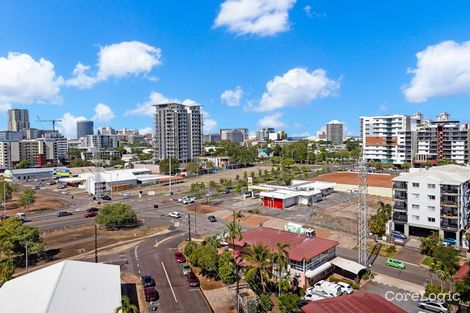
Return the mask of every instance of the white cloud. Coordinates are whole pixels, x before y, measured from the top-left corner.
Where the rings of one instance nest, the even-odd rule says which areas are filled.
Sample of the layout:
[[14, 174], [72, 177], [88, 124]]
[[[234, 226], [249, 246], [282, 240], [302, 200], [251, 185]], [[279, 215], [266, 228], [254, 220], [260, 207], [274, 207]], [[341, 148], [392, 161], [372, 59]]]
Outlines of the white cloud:
[[452, 41], [445, 41], [435, 45], [429, 46], [424, 50], [416, 54], [417, 60], [417, 67], [413, 69], [408, 69], [408, 73], [414, 74], [410, 84], [402, 89], [407, 100], [411, 102], [424, 102], [433, 97], [437, 97], [461, 94], [470, 94], [470, 41], [460, 43]]
[[304, 10], [306, 14], [308, 17], [312, 17], [312, 9], [311, 5], [306, 5], [304, 8]]
[[217, 122], [211, 117], [209, 113], [203, 110], [202, 111], [204, 125], [203, 128], [203, 132], [207, 134], [208, 133], [214, 130], [217, 126]]
[[277, 76], [266, 84], [266, 90], [263, 95], [258, 106], [253, 108], [256, 111], [271, 111], [291, 106], [305, 105], [318, 98], [327, 97], [331, 95], [340, 88], [340, 80], [336, 81], [328, 78], [324, 69], [317, 69], [311, 72], [304, 68], [297, 67], [290, 70], [281, 76]]
[[10, 109], [12, 108], [11, 104], [9, 103], [0, 103], [0, 112], [6, 112]]
[[267, 115], [259, 120], [257, 125], [261, 128], [272, 127], [277, 128], [281, 128], [286, 127], [286, 124], [279, 119], [284, 115], [280, 112], [276, 112], [270, 115]]
[[3, 107], [16, 103], [29, 104], [29, 103], [50, 101], [55, 102], [59, 101], [59, 95], [60, 87], [63, 83], [63, 78], [55, 74], [53, 63], [47, 60], [42, 58], [37, 61], [33, 59], [30, 55], [16, 52], [9, 52], [7, 57], [0, 57], [0, 101]]
[[152, 106], [155, 104], [171, 102], [178, 102], [178, 100], [176, 99], [170, 99], [158, 92], [152, 91], [150, 95], [148, 100], [145, 102], [137, 105], [136, 107], [125, 112], [125, 116], [134, 115], [139, 115], [143, 116], [154, 117], [153, 116], [155, 112], [155, 108]]
[[254, 34], [261, 36], [271, 36], [281, 32], [289, 31], [288, 11], [294, 6], [296, 0], [226, 0], [221, 4], [219, 12], [214, 23], [214, 27], [227, 27], [230, 32], [240, 35]]
[[229, 106], [239, 106], [241, 100], [243, 96], [243, 92], [242, 87], [238, 86], [233, 90], [225, 90], [221, 95], [221, 102]]
[[61, 117], [62, 122], [58, 122], [57, 125], [58, 130], [67, 138], [76, 138], [76, 125], [77, 121], [87, 120], [84, 116], [80, 116], [76, 117], [71, 114], [71, 113], [68, 112], [64, 114], [62, 118]]
[[139, 134], [143, 135], [147, 134], [151, 133], [149, 134], [153, 134], [153, 128], [151, 127], [144, 127], [146, 128], [139, 129]]
[[111, 108], [107, 105], [102, 103], [99, 103], [95, 106], [94, 111], [95, 109], [95, 114], [92, 119], [96, 121], [109, 121], [115, 117], [115, 116]]
[[[80, 89], [90, 88], [98, 82], [106, 80], [112, 77], [121, 78], [130, 75], [136, 75], [147, 74], [155, 67], [161, 65], [161, 49], [138, 41], [130, 41], [128, 42], [122, 42], [102, 47], [98, 55], [98, 67], [96, 75], [90, 74], [90, 67], [79, 63], [75, 67], [72, 78], [67, 81], [67, 85], [76, 87]], [[156, 80], [151, 75], [150, 80]]]

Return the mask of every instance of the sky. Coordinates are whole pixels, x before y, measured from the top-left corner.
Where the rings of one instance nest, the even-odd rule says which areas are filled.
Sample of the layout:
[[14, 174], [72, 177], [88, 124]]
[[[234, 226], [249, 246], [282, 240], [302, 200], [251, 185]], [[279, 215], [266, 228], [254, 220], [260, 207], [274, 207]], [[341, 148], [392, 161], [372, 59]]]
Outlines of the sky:
[[350, 134], [359, 134], [359, 116], [402, 113], [411, 114], [418, 111], [431, 118], [445, 110], [455, 119], [470, 123], [470, 1], [402, 0], [387, 1], [273, 0], [87, 1], [0, 1], [0, 129], [5, 129], [7, 124], [6, 110], [10, 108], [29, 108], [33, 128], [51, 128], [49, 123], [40, 123], [36, 119], [62, 119], [58, 126], [66, 135], [74, 137], [76, 120], [93, 119], [96, 127], [135, 128], [147, 132], [152, 128], [152, 103], [178, 101], [189, 105], [198, 104], [204, 106], [204, 133], [215, 133], [219, 128], [246, 127], [252, 132], [263, 126], [284, 129], [292, 136], [312, 135], [329, 121], [334, 119], [344, 121]]

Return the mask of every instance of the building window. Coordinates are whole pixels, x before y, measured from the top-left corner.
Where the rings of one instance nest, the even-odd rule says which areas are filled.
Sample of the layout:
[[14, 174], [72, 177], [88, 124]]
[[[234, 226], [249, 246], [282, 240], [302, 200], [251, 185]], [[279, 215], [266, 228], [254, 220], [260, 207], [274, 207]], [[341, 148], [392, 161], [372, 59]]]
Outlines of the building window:
[[436, 196], [434, 195], [428, 195], [428, 199], [431, 200], [435, 200], [436, 198]]
[[417, 221], [419, 221], [419, 216], [417, 215], [412, 215], [412, 220]]
[[427, 206], [427, 209], [430, 211], [435, 211], [435, 206]]
[[428, 217], [428, 222], [435, 222], [435, 218], [433, 217]]
[[412, 183], [412, 187], [418, 188], [419, 187], [419, 183]]
[[412, 204], [412, 209], [418, 209], [421, 207], [417, 204]]
[[428, 184], [428, 188], [431, 189], [435, 189], [436, 185], [434, 184]]
[[415, 193], [413, 193], [412, 196], [414, 199], [419, 199], [419, 194]]

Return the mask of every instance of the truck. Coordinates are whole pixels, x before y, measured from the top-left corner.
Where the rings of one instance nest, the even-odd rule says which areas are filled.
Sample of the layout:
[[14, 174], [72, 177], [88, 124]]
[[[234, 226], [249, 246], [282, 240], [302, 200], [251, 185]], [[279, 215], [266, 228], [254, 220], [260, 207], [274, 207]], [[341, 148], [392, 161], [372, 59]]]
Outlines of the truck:
[[17, 213], [16, 216], [17, 219], [23, 222], [26, 222], [27, 221], [26, 214], [24, 213]]
[[284, 230], [287, 231], [292, 232], [298, 234], [302, 234], [311, 237], [315, 236], [315, 230], [312, 228], [306, 228], [299, 224], [289, 222], [284, 225]]

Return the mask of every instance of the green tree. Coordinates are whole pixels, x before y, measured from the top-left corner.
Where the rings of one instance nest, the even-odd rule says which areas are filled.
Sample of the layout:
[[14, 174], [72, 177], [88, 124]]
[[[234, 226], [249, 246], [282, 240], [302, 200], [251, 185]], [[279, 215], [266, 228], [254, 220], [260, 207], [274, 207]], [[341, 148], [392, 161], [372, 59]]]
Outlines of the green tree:
[[301, 312], [298, 305], [300, 301], [300, 299], [298, 295], [293, 293], [285, 293], [287, 294], [282, 294], [278, 299], [278, 305], [281, 312], [286, 313], [294, 313]]
[[284, 182], [285, 185], [288, 186], [290, 185], [294, 177], [292, 174], [286, 171], [285, 170], [282, 174], [281, 178], [280, 178], [282, 182]]
[[199, 250], [198, 264], [201, 268], [203, 275], [210, 277], [218, 278], [218, 258], [217, 251], [215, 247], [211, 245], [203, 245], [198, 248]]
[[431, 271], [437, 274], [441, 281], [445, 281], [447, 282], [451, 280], [453, 276], [459, 268], [458, 258], [459, 252], [452, 247], [439, 246], [434, 249], [433, 255], [433, 261], [430, 267]]
[[270, 312], [272, 310], [273, 304], [271, 298], [269, 294], [262, 294], [258, 296], [257, 311], [260, 313]]
[[[169, 163], [169, 159], [164, 159], [160, 161], [160, 172], [166, 174], [164, 175], [168, 175], [170, 172]], [[172, 157], [171, 160], [171, 174], [173, 175], [177, 173], [179, 166], [179, 162], [176, 158]]]
[[0, 282], [3, 283], [7, 282], [8, 280], [12, 279], [13, 274], [15, 270], [14, 260], [11, 258], [0, 262]]
[[75, 158], [77, 159], [72, 159], [70, 162], [70, 166], [73, 167], [81, 167], [92, 166], [94, 165], [91, 161], [85, 160], [80, 159], [82, 158]]
[[82, 150], [78, 148], [72, 147], [70, 148], [69, 148], [67, 152], [68, 158], [70, 160], [76, 159], [80, 159], [81, 158], [81, 154]]
[[28, 244], [28, 250], [32, 253], [41, 252], [44, 248], [44, 244], [40, 236], [38, 228], [24, 224], [13, 216], [0, 223], [0, 254], [9, 256], [24, 253], [26, 241]]
[[272, 262], [275, 266], [277, 273], [278, 279], [278, 295], [282, 294], [281, 293], [281, 289], [282, 279], [284, 272], [287, 268], [289, 260], [289, 254], [287, 250], [289, 248], [289, 244], [285, 244], [277, 242], [277, 250], [273, 253], [271, 255], [271, 260]]
[[263, 292], [266, 292], [266, 287], [265, 280], [269, 278], [270, 274], [268, 268], [271, 264], [270, 259], [270, 251], [265, 245], [261, 243], [257, 243], [257, 244], [250, 246], [246, 251], [245, 259], [253, 264], [255, 268], [259, 271], [262, 288]]
[[124, 227], [127, 225], [137, 225], [137, 217], [136, 213], [132, 210], [130, 205], [121, 203], [115, 203], [113, 204], [108, 204], [99, 210], [96, 219], [97, 223], [104, 226], [108, 229], [114, 229]]
[[420, 253], [423, 255], [429, 256], [433, 256], [434, 252], [435, 251], [437, 247], [442, 245], [442, 240], [439, 235], [438, 232], [432, 232], [428, 237], [424, 237], [420, 238]]
[[28, 168], [29, 166], [29, 162], [26, 160], [22, 160], [16, 164], [15, 167], [17, 169], [21, 169]]
[[205, 169], [210, 169], [214, 168], [214, 163], [212, 161], [208, 161], [205, 166], [207, 168]]
[[401, 167], [401, 169], [408, 171], [411, 167], [412, 166], [411, 163], [407, 162], [403, 162], [405, 163], [402, 163], [400, 167]]
[[459, 294], [460, 303], [465, 304], [469, 303], [470, 301], [470, 277], [468, 274], [462, 281], [456, 282], [455, 287], [455, 293]]
[[35, 192], [33, 189], [29, 188], [27, 188], [21, 193], [19, 198], [18, 201], [18, 205], [26, 208], [35, 202]]
[[7, 201], [11, 199], [12, 192], [12, 188], [10, 184], [5, 181], [0, 181], [0, 202], [3, 202], [4, 196], [4, 190], [5, 192], [5, 198]]
[[338, 158], [340, 159], [340, 163], [343, 164], [344, 160], [349, 158], [350, 156], [350, 154], [348, 150], [344, 149], [340, 150], [337, 153]]
[[210, 180], [209, 183], [209, 189], [212, 190], [216, 190], [218, 186], [216, 182], [212, 180]]
[[383, 236], [386, 232], [386, 223], [391, 219], [392, 209], [390, 204], [384, 204], [383, 202], [379, 202], [379, 207], [376, 214], [371, 216], [370, 220], [369, 221], [369, 226], [371, 233], [377, 236]]
[[295, 164], [295, 163], [294, 159], [290, 158], [285, 158], [287, 159], [283, 159], [281, 163], [283, 168], [288, 168]]
[[193, 162], [188, 163], [186, 167], [186, 170], [190, 173], [195, 174], [199, 173], [200, 167], [200, 166], [199, 162], [195, 161], [191, 161]]
[[192, 253], [192, 252], [196, 250], [198, 248], [198, 244], [197, 243], [193, 241], [189, 241], [185, 246], [184, 248], [184, 252], [183, 252], [188, 258]]
[[231, 284], [235, 281], [236, 277], [234, 268], [233, 263], [234, 263], [234, 259], [232, 255], [229, 251], [225, 251], [220, 255], [219, 260], [219, 275], [221, 280], [226, 284]]
[[131, 303], [130, 298], [127, 296], [123, 296], [121, 300], [121, 305], [115, 309], [114, 313], [138, 313], [139, 311], [137, 306], [136, 305]]

